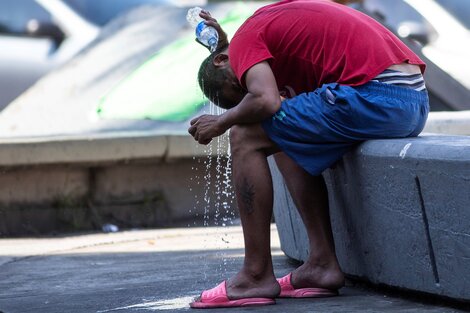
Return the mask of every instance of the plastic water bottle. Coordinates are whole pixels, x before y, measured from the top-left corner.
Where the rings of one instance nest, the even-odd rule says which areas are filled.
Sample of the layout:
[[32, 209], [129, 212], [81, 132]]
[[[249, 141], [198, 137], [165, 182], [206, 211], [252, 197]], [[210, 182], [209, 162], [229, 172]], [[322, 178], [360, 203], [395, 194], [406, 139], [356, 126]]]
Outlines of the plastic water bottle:
[[206, 25], [204, 19], [199, 16], [202, 10], [200, 7], [195, 7], [188, 10], [187, 17], [187, 21], [195, 28], [196, 36], [201, 43], [206, 46], [209, 47], [211, 52], [214, 52], [217, 48], [219, 37], [217, 30], [215, 28]]

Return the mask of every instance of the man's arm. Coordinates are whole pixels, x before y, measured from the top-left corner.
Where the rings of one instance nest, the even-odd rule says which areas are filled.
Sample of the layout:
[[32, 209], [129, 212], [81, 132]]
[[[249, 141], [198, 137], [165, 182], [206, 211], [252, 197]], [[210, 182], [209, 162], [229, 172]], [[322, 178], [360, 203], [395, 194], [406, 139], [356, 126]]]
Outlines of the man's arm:
[[228, 129], [234, 125], [238, 124], [253, 123], [259, 123], [265, 119], [270, 117], [278, 111], [281, 105], [281, 101], [274, 75], [269, 65], [266, 61], [257, 64], [248, 70], [245, 77], [248, 93], [238, 105], [219, 116], [213, 115], [203, 115], [192, 120], [191, 125], [188, 131], [200, 144], [207, 144], [215, 137], [222, 135]]
[[256, 64], [248, 70], [245, 77], [248, 93], [238, 105], [222, 114], [219, 122], [226, 130], [235, 124], [254, 123], [258, 123], [275, 114], [281, 106], [281, 102], [276, 82], [272, 71], [267, 61]]

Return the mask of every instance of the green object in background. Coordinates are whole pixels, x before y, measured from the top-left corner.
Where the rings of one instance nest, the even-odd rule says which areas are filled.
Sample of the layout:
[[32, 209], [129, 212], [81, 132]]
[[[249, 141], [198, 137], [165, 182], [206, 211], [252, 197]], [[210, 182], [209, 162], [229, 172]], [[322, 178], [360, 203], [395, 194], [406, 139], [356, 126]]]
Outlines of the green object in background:
[[[195, 37], [192, 35], [177, 41], [163, 48], [113, 88], [110, 92], [100, 99], [97, 111], [99, 117], [111, 119], [148, 119], [168, 121], [184, 121], [194, 114], [206, 102], [199, 88], [197, 81], [197, 73], [202, 60], [208, 56], [208, 51], [195, 42]], [[231, 38], [239, 27], [253, 12], [247, 9], [245, 5], [241, 4], [224, 18], [219, 21], [222, 27]]]

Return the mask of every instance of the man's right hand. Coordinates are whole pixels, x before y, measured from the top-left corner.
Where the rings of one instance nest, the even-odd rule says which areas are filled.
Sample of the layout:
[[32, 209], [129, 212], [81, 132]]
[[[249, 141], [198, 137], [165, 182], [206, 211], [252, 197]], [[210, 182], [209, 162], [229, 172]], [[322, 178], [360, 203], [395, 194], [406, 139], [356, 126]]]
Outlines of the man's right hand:
[[226, 132], [227, 128], [220, 124], [220, 115], [209, 115], [205, 114], [197, 117], [190, 121], [190, 126], [188, 131], [194, 138], [199, 144], [208, 145], [212, 140], [212, 139], [221, 135]]
[[204, 19], [206, 21], [205, 24], [209, 26], [213, 27], [217, 30], [219, 37], [218, 45], [217, 48], [220, 48], [229, 44], [228, 38], [226, 33], [225, 33], [216, 19], [211, 16], [210, 12], [203, 10], [202, 10], [200, 14], [200, 17]]

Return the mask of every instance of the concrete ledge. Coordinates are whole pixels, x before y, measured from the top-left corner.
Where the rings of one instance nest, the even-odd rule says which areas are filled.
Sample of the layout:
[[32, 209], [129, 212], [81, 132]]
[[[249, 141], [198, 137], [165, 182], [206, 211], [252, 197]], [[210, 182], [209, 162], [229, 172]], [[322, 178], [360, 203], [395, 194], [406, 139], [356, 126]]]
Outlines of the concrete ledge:
[[[470, 137], [442, 136], [425, 136], [420, 138], [408, 139], [368, 141], [344, 157], [335, 167], [324, 174], [329, 189], [331, 217], [338, 257], [343, 270], [348, 274], [376, 283], [466, 300], [470, 300]], [[271, 161], [275, 190], [275, 205], [274, 210], [283, 250], [289, 257], [304, 261], [308, 255], [305, 229], [275, 165]]]
[[212, 155], [217, 155], [217, 141], [212, 142], [212, 146], [202, 146], [197, 144], [191, 136], [184, 131], [169, 133], [137, 133], [133, 132], [104, 135], [97, 135], [81, 137], [77, 136], [69, 137], [14, 138], [0, 140], [0, 166], [11, 166], [68, 163], [83, 163], [89, 162], [93, 163], [107, 161], [116, 161], [151, 158], [156, 159], [166, 159], [183, 158]]
[[458, 111], [454, 112], [432, 112], [430, 113], [425, 127], [424, 132], [431, 133], [447, 134], [458, 135], [470, 135], [470, 111]]

